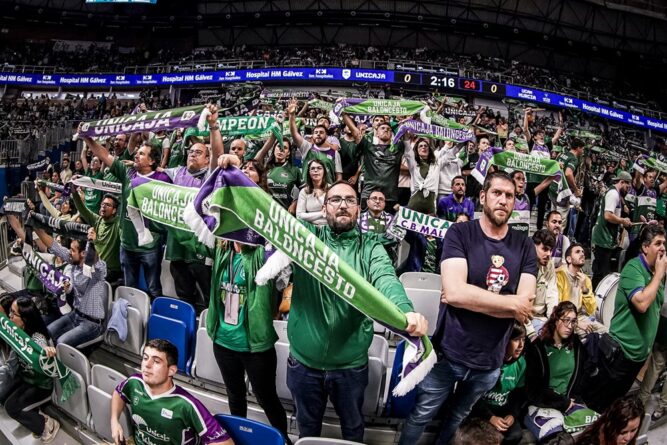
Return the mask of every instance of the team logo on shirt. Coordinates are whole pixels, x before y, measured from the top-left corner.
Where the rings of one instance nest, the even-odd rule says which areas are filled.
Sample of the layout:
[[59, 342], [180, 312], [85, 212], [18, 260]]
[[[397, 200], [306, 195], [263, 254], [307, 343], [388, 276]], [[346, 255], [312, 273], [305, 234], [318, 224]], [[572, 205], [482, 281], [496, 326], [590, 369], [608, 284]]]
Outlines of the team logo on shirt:
[[491, 262], [492, 264], [489, 268], [486, 278], [487, 289], [492, 292], [499, 293], [504, 286], [509, 282], [509, 271], [503, 265], [505, 261], [504, 257], [500, 255], [491, 255]]

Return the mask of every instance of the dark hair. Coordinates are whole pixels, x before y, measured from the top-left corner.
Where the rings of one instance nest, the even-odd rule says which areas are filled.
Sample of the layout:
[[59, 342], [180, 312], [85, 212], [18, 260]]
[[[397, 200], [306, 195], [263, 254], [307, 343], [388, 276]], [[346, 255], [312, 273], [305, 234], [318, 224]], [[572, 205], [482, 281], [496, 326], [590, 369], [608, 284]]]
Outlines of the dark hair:
[[111, 199], [114, 204], [114, 208], [118, 208], [119, 204], [118, 198], [114, 195], [109, 193], [106, 194], [105, 193], [102, 200], [107, 199]]
[[6, 315], [8, 315], [10, 311], [12, 303], [14, 302], [16, 298], [14, 294], [10, 293], [5, 293], [1, 295], [0, 296], [0, 306]]
[[153, 339], [148, 341], [145, 345], [144, 349], [149, 347], [158, 351], [165, 353], [168, 365], [170, 366], [178, 364], [178, 351], [177, 347], [167, 340], [161, 339]]
[[327, 173], [327, 168], [325, 164], [321, 160], [317, 159], [312, 159], [307, 163], [306, 182], [306, 193], [313, 193], [314, 188], [314, 184], [309, 171], [310, 168], [313, 163], [317, 163], [323, 167], [323, 179], [322, 177], [323, 184], [323, 188], [326, 192], [329, 187]]
[[532, 239], [535, 245], [539, 245], [541, 244], [551, 249], [555, 248], [556, 241], [555, 236], [550, 232], [544, 228], [537, 231], [533, 234]]
[[[554, 344], [554, 335], [556, 328], [557, 321], [569, 312], [574, 312], [576, 317], [578, 313], [576, 307], [571, 301], [562, 301], [554, 308], [549, 318], [540, 330], [539, 337], [543, 342], [550, 344]], [[573, 332], [571, 336], [563, 342], [566, 346], [571, 347], [577, 334]]]
[[655, 237], [660, 235], [665, 236], [665, 229], [659, 225], [653, 224], [645, 225], [640, 232], [639, 236], [632, 241], [628, 247], [622, 267], [626, 265], [629, 260], [636, 257], [642, 252], [641, 248], [644, 246], [649, 246]]
[[[328, 192], [334, 187], [338, 185], [345, 185], [352, 189], [355, 193], [356, 194], [358, 193], [357, 192], [351, 184], [344, 180], [338, 180], [333, 183], [329, 185], [328, 186], [326, 190], [325, 197], [325, 203], [328, 196]], [[380, 191], [381, 193], [381, 190], [372, 190], [371, 194], [376, 191]]]
[[422, 142], [426, 142], [428, 149], [428, 155], [425, 161], [428, 164], [436, 164], [436, 159], [435, 154], [431, 143], [429, 139], [423, 137], [419, 137], [416, 141], [413, 147], [413, 149], [415, 160], [418, 164], [422, 162], [418, 152], [418, 145]]
[[31, 336], [36, 333], [43, 335], [47, 340], [51, 338], [45, 323], [39, 310], [32, 299], [28, 297], [19, 297], [15, 300], [18, 310], [18, 314], [23, 321], [24, 325], [23, 329], [27, 335]]
[[265, 191], [267, 190], [266, 173], [264, 168], [261, 162], [255, 159], [248, 159], [250, 160], [243, 161], [241, 165], [240, 169], [243, 170], [247, 164], [252, 164], [257, 172], [259, 177], [259, 181], [258, 185]]
[[69, 206], [69, 215], [70, 215], [74, 214], [77, 208], [76, 207], [74, 200], [70, 197], [62, 201], [61, 206], [61, 215], [62, 213], [62, 204], [67, 203]]
[[[577, 443], [583, 445], [598, 444], [602, 445], [615, 444], [616, 440], [620, 433], [627, 425], [629, 421], [638, 417], [642, 420], [644, 412], [644, 406], [638, 398], [632, 396], [628, 396], [615, 400], [604, 413], [577, 438]], [[627, 445], [635, 445], [639, 429], [633, 438]], [[600, 437], [604, 437], [604, 444], [600, 442]]]
[[479, 418], [470, 418], [462, 423], [456, 432], [452, 441], [452, 445], [500, 445], [503, 437], [501, 433], [486, 420]]
[[513, 180], [509, 175], [509, 174], [503, 171], [496, 171], [488, 174], [485, 179], [483, 185], [483, 191], [486, 192], [490, 189], [492, 181], [495, 179], [500, 179], [511, 183], [516, 191], [516, 187]]
[[318, 124], [313, 127], [313, 133], [314, 135], [314, 131], [318, 128], [322, 128], [324, 130], [325, 134], [328, 134], [328, 130], [324, 125]]
[[523, 337], [524, 337], [528, 334], [527, 333], [525, 325], [515, 320], [512, 329], [510, 339], [513, 340]]
[[575, 149], [582, 148], [586, 145], [585, 144], [581, 139], [577, 138], [573, 138], [570, 143], [571, 149]]
[[573, 249], [577, 247], [581, 247], [582, 249], [584, 248], [583, 244], [576, 242], [571, 244], [570, 245], [566, 250], [564, 255], [567, 263], [568, 263], [569, 266], [569, 262], [567, 262], [567, 257], [571, 255]]
[[161, 158], [161, 154], [159, 149], [151, 144], [147, 142], [145, 142], [141, 145], [149, 148], [149, 159], [154, 162], [150, 165], [152, 170], [156, 170], [160, 164]]
[[465, 178], [461, 175], [457, 175], [452, 178], [451, 183], [450, 185], [453, 186], [454, 182], [458, 179], [460, 179], [464, 181], [464, 185], [465, 183]]
[[273, 147], [269, 152], [268, 156], [268, 160], [265, 165], [267, 172], [276, 167], [275, 160], [275, 146], [278, 145], [282, 147], [285, 142], [287, 142], [289, 149], [287, 155], [285, 159], [285, 165], [292, 165], [292, 155], [291, 144], [288, 138], [284, 138], [280, 141], [276, 141]]
[[513, 181], [515, 180], [515, 176], [520, 173], [523, 174], [525, 179], [525, 173], [523, 171], [519, 170], [515, 170], [511, 173], [511, 177]]
[[545, 221], [548, 221], [553, 214], [558, 214], [560, 217], [560, 212], [559, 212], [556, 210], [551, 210], [547, 215]]
[[470, 220], [470, 218], [468, 214], [464, 212], [459, 212], [456, 216], [454, 220], [456, 221], [460, 216], [462, 216], [466, 217], [469, 222]]

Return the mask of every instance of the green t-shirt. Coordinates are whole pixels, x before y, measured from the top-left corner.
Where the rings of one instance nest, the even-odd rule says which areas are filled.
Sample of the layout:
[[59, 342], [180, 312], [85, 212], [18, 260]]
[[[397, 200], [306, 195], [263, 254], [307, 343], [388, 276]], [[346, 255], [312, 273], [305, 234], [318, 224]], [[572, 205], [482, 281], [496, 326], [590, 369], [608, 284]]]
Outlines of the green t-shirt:
[[619, 225], [608, 222], [604, 219], [605, 203], [609, 198], [610, 202], [616, 201], [616, 208], [613, 210], [616, 215], [620, 217], [621, 211], [621, 200], [615, 187], [611, 187], [601, 199], [600, 206], [596, 222], [593, 228], [591, 240], [593, 246], [597, 246], [608, 249], [612, 249], [616, 247], [618, 243], [618, 237]]
[[483, 396], [483, 400], [490, 405], [498, 407], [503, 407], [508, 403], [509, 395], [514, 389], [524, 387], [525, 385], [525, 377], [526, 363], [525, 359], [522, 355], [518, 360], [508, 364], [504, 364], [501, 370], [500, 376], [494, 387]]
[[135, 252], [140, 251], [147, 251], [152, 250], [157, 246], [160, 241], [160, 235], [152, 230], [153, 241], [147, 245], [139, 246], [138, 243], [137, 233], [135, 228], [127, 213], [127, 203], [131, 188], [131, 176], [130, 169], [123, 164], [116, 158], [113, 162], [110, 168], [110, 173], [115, 176], [122, 185], [122, 192], [120, 198], [119, 210], [119, 215], [121, 227], [120, 235], [121, 245], [126, 250]]
[[[560, 166], [564, 176], [569, 167], [573, 172], [575, 178], [579, 167], [579, 159], [571, 151], [567, 151], [560, 154], [556, 159]], [[558, 183], [555, 181], [550, 184], [549, 190], [549, 195], [551, 199], [555, 201], [558, 193]]]
[[[98, 213], [100, 208], [101, 202], [103, 198], [104, 192], [88, 187], [84, 188], [84, 199], [85, 205], [91, 212]], [[104, 174], [101, 170], [94, 174], [89, 168], [86, 172], [86, 176], [87, 176], [93, 179], [103, 179]]]
[[404, 143], [399, 143], [394, 146], [390, 145], [377, 145], [373, 144], [363, 137], [358, 147], [362, 154], [364, 175], [364, 183], [361, 198], [368, 198], [373, 190], [380, 190], [385, 194], [385, 199], [389, 202], [394, 202], [398, 201], [398, 181], [401, 163], [404, 152]]
[[182, 139], [172, 144], [168, 162], [168, 168], [173, 168], [183, 166], [185, 166], [187, 157], [186, 154], [186, 150]]
[[134, 429], [134, 440], [137, 445], [195, 445], [204, 443], [221, 442], [229, 438], [228, 434], [223, 430], [215, 419], [203, 404], [182, 388], [176, 385], [167, 392], [154, 397], [144, 383], [140, 374], [135, 374], [119, 384], [116, 390], [129, 407], [132, 414], [131, 418]]
[[298, 168], [286, 162], [282, 165], [276, 166], [270, 170], [267, 176], [267, 184], [272, 198], [280, 203], [284, 208], [288, 208], [295, 199], [294, 188], [296, 187], [297, 191], [296, 195], [298, 196], [298, 189], [301, 184], [301, 176]]
[[568, 386], [575, 367], [575, 363], [574, 350], [565, 346], [558, 348], [552, 345], [546, 345], [546, 350], [549, 366], [550, 375], [549, 382], [549, 387], [557, 393], [563, 395], [567, 393]]
[[653, 275], [644, 258], [642, 254], [630, 260], [622, 270], [615, 299], [614, 313], [611, 323], [609, 333], [620, 345], [627, 359], [637, 362], [647, 360], [657, 334], [661, 308], [664, 302], [664, 284], [659, 285], [655, 300], [644, 313], [639, 312], [633, 305], [631, 300], [637, 292], [642, 291], [650, 282]]
[[437, 247], [438, 239], [431, 237], [426, 237], [426, 248], [423, 265], [422, 266], [422, 272], [437, 273], [437, 267], [439, 258], [437, 256]]
[[343, 169], [343, 180], [347, 181], [352, 176], [356, 174], [359, 166], [359, 158], [357, 148], [357, 144], [353, 141], [349, 141], [344, 138], [340, 138], [340, 156]]
[[[231, 252], [232, 261], [222, 261], [226, 257], [223, 250], [218, 249], [215, 261], [213, 283], [220, 283], [217, 292], [220, 302], [219, 323], [215, 338], [215, 343], [232, 350], [240, 352], [250, 352], [246, 321], [247, 315], [247, 287], [244, 253]], [[226, 303], [227, 299], [231, 300], [238, 299], [238, 309], [231, 305], [227, 308]], [[236, 324], [232, 320], [237, 317]]]

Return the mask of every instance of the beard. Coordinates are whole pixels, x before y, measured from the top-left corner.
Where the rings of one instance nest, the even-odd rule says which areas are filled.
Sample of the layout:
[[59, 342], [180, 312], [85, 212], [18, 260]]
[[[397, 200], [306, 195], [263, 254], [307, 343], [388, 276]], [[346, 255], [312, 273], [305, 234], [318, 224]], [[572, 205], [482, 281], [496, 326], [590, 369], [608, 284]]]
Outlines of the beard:
[[496, 227], [500, 227], [506, 224], [511, 216], [512, 212], [508, 210], [505, 217], [500, 217], [496, 216], [491, 208], [485, 203], [483, 206], [483, 211], [486, 216]]
[[[326, 219], [329, 226], [333, 232], [339, 234], [353, 229], [356, 224], [356, 220], [350, 212], [347, 212], [339, 210], [333, 214], [327, 214]], [[349, 220], [347, 223], [339, 222], [336, 218], [340, 216], [348, 216]]]

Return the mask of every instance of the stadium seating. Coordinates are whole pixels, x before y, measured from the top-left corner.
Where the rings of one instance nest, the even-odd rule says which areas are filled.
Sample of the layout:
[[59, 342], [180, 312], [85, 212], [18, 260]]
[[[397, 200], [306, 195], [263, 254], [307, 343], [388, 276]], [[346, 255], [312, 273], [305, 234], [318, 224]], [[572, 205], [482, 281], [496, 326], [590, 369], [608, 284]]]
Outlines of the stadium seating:
[[289, 323], [285, 320], [274, 320], [273, 323], [274, 329], [276, 332], [278, 336], [278, 341], [281, 342], [288, 342], [287, 331], [287, 323]]
[[368, 373], [368, 384], [365, 391], [364, 398], [364, 403], [362, 409], [363, 414], [369, 416], [374, 416], [382, 412], [384, 405], [384, 391], [387, 379], [388, 353], [389, 346], [387, 340], [383, 337], [375, 334], [369, 350]]
[[[90, 425], [94, 432], [105, 440], [112, 442], [110, 423], [111, 411], [111, 399], [114, 391], [118, 384], [122, 382], [126, 377], [112, 369], [102, 365], [96, 364], [91, 368], [91, 382], [88, 386], [88, 400], [91, 414]], [[132, 435], [132, 430], [129, 413], [127, 407], [120, 417], [120, 423], [126, 436]]]
[[90, 364], [87, 357], [75, 348], [65, 344], [57, 344], [57, 356], [60, 361], [71, 370], [73, 377], [78, 385], [76, 390], [66, 401], [61, 401], [62, 389], [59, 380], [55, 380], [55, 389], [52, 395], [52, 401], [58, 408], [82, 425], [88, 425], [89, 417], [89, 410], [87, 392], [87, 388], [90, 381]]
[[191, 369], [191, 373], [193, 377], [199, 380], [206, 381], [222, 385], [224, 384], [220, 370], [214, 357], [213, 346], [213, 342], [208, 335], [205, 327], [200, 327], [197, 331], [194, 358]]
[[166, 297], [158, 297], [153, 301], [151, 309], [151, 314], [148, 321], [148, 339], [159, 338], [169, 340], [177, 347], [179, 352], [178, 369], [183, 372], [189, 373], [192, 359], [192, 352], [194, 348], [196, 321], [195, 309], [188, 303], [177, 299]]
[[[107, 292], [104, 296], [106, 301], [104, 301], [105, 313], [105, 320], [104, 325], [106, 329], [111, 312], [113, 296], [113, 291], [111, 286], [108, 282], [104, 282], [107, 288]], [[96, 338], [78, 345], [76, 349], [82, 350], [100, 342], [104, 340], [105, 335], [104, 330], [101, 335]]]
[[442, 286], [441, 276], [437, 274], [422, 272], [405, 272], [398, 278], [405, 288], [413, 288], [429, 290], [441, 290]]
[[128, 313], [128, 335], [125, 342], [121, 342], [115, 334], [107, 335], [105, 340], [110, 346], [114, 347], [138, 357], [141, 353], [144, 344], [146, 340], [147, 323], [150, 312], [150, 299], [146, 293], [137, 289], [124, 286], [120, 286], [116, 289], [114, 301], [121, 299], [125, 299], [129, 302]]
[[236, 445], [255, 445], [259, 444], [266, 445], [284, 445], [284, 440], [280, 432], [276, 429], [268, 425], [252, 420], [234, 416], [217, 414], [215, 417], [222, 427], [230, 434]]

